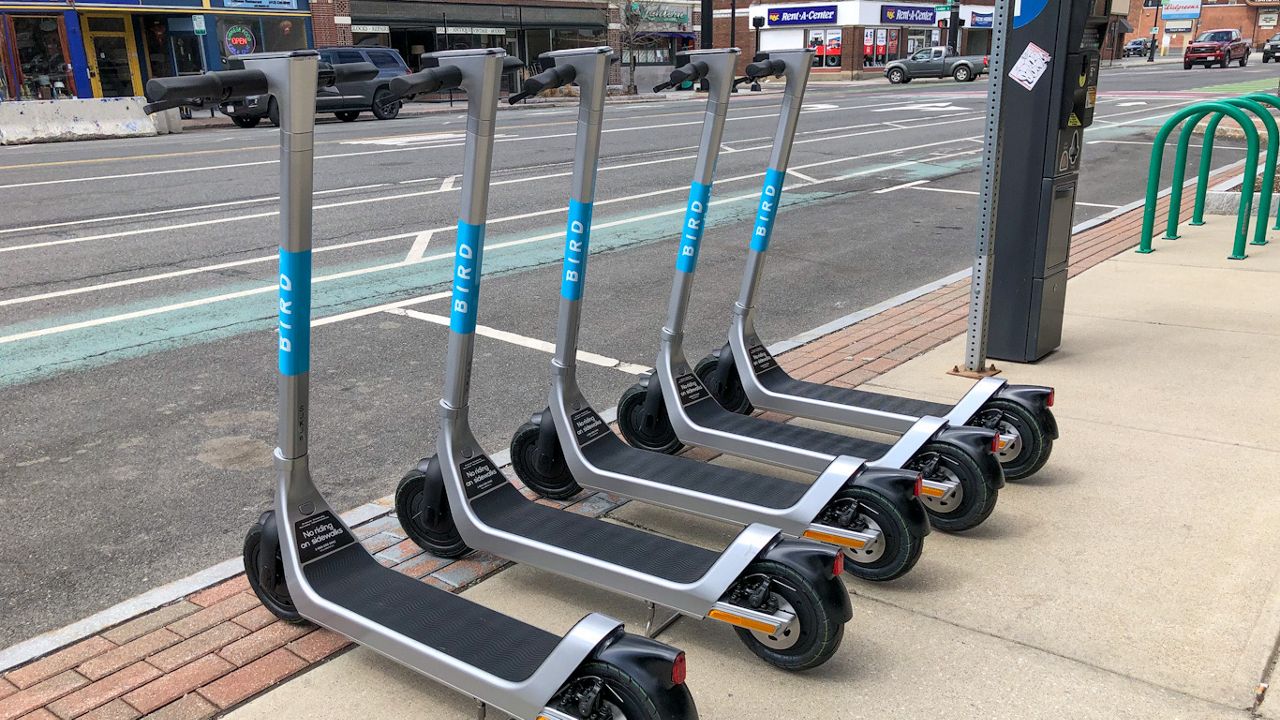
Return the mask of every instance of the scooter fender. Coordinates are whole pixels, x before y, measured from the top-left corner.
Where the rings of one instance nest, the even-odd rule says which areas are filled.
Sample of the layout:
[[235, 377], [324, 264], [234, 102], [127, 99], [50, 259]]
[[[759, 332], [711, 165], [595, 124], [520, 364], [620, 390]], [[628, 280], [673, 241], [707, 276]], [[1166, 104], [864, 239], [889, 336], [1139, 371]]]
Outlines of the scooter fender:
[[923, 537], [932, 532], [925, 507], [915, 494], [916, 472], [880, 467], [865, 467], [852, 477], [849, 484], [855, 487], [862, 487], [874, 491], [894, 504], [902, 515], [910, 532], [916, 537]]
[[950, 426], [941, 430], [937, 435], [937, 439], [962, 448], [968, 451], [971, 457], [979, 466], [993, 488], [1001, 488], [1005, 486], [1005, 478], [1003, 468], [998, 458], [992, 451], [996, 431], [987, 428], [971, 426]]
[[587, 662], [595, 661], [607, 663], [621, 670], [642, 686], [643, 692], [655, 703], [659, 717], [677, 720], [697, 720], [698, 713], [691, 694], [684, 683], [676, 684], [672, 681], [673, 667], [682, 651], [658, 641], [628, 633], [620, 628], [598, 646]]
[[1043, 430], [1050, 437], [1056, 441], [1059, 437], [1058, 426], [1052, 412], [1047, 403], [1053, 392], [1053, 388], [1042, 386], [1007, 384], [994, 395], [996, 397], [1020, 404], [1040, 418]]
[[843, 624], [852, 618], [852, 606], [847, 589], [839, 577], [833, 574], [835, 558], [837, 550], [831, 547], [806, 540], [778, 540], [762, 552], [759, 559], [772, 561], [788, 566], [809, 580], [822, 601]]

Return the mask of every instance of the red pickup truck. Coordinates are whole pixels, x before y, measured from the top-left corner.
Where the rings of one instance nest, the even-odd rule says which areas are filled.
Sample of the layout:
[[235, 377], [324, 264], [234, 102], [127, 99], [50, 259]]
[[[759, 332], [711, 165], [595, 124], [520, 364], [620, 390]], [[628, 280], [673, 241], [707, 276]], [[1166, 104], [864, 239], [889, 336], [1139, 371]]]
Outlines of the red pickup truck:
[[1229, 29], [1215, 29], [1203, 32], [1192, 42], [1186, 46], [1183, 62], [1184, 69], [1189, 69], [1196, 64], [1203, 64], [1207, 67], [1217, 64], [1225, 69], [1231, 61], [1237, 61], [1242, 68], [1247, 64], [1251, 49], [1249, 42], [1243, 39], [1239, 30]]

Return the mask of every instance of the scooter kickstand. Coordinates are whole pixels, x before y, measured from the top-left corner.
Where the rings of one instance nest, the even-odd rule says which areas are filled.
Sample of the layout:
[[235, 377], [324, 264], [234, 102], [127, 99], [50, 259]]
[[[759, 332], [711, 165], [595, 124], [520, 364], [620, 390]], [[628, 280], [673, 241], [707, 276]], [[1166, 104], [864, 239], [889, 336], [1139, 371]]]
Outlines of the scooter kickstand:
[[655, 621], [657, 617], [657, 605], [652, 602], [646, 602], [647, 612], [645, 631], [645, 636], [651, 639], [656, 639], [659, 635], [670, 627], [682, 617], [681, 613], [673, 611], [671, 615], [655, 625]]
[[483, 700], [476, 699], [477, 709], [477, 720], [486, 720], [487, 712], [487, 705]]

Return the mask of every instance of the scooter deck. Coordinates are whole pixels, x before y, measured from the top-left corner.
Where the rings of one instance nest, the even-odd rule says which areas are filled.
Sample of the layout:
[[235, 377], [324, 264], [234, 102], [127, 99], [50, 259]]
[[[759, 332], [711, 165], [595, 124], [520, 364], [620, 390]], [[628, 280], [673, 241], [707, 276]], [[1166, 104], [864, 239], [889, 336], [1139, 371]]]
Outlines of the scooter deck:
[[760, 383], [768, 390], [774, 393], [799, 397], [915, 417], [931, 416], [946, 417], [951, 411], [953, 406], [929, 401], [861, 390], [852, 389], [810, 382], [793, 378], [780, 367], [775, 367], [756, 375]]
[[605, 433], [582, 447], [582, 453], [591, 464], [605, 471], [641, 478], [652, 482], [678, 487], [712, 496], [727, 498], [772, 509], [790, 508], [800, 501], [810, 487], [802, 483], [724, 467], [682, 457], [662, 454], [632, 447], [612, 433]]
[[728, 410], [708, 396], [685, 406], [684, 410], [694, 424], [736, 435], [784, 445], [833, 456], [848, 455], [873, 461], [888, 453], [891, 447], [883, 443], [847, 436], [789, 423], [782, 423], [753, 416], [736, 414]]
[[674, 582], [689, 584], [700, 580], [719, 558], [719, 553], [632, 528], [541, 505], [526, 498], [509, 483], [505, 483], [471, 501], [472, 508], [481, 521], [497, 529], [565, 550]]
[[322, 598], [420, 643], [440, 651], [506, 681], [521, 682], [532, 676], [560, 643], [559, 637], [443, 590], [435, 588], [381, 565], [361, 546], [354, 544], [302, 566], [307, 580]]

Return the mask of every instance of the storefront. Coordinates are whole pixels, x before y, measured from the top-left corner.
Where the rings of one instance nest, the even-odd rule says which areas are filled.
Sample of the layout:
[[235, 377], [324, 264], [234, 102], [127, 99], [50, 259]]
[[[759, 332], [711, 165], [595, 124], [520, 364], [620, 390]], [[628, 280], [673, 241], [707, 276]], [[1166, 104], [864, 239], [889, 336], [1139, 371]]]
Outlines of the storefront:
[[417, 69], [421, 53], [447, 49], [501, 47], [528, 63], [545, 51], [607, 44], [607, 5], [602, 2], [594, 6], [578, 4], [572, 7], [517, 5], [489, 5], [456, 3], [392, 2], [388, 0], [351, 0], [351, 29], [354, 44], [381, 45], [397, 49], [412, 68]]
[[616, 44], [620, 60], [618, 81], [626, 85], [630, 78], [630, 69], [634, 60], [636, 86], [643, 87], [655, 85], [666, 80], [674, 66], [677, 53], [697, 47], [693, 21], [693, 5], [680, 3], [656, 3], [625, 0], [626, 4], [617, 8], [618, 32]]
[[253, 52], [306, 48], [311, 44], [308, 0], [193, 0], [73, 2], [69, 0], [38, 0], [19, 4], [0, 0], [0, 99], [55, 99], [75, 97], [115, 97], [141, 95], [147, 79], [192, 74], [225, 67], [228, 58]]

